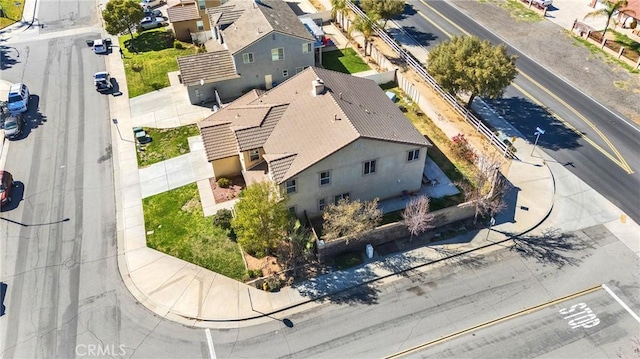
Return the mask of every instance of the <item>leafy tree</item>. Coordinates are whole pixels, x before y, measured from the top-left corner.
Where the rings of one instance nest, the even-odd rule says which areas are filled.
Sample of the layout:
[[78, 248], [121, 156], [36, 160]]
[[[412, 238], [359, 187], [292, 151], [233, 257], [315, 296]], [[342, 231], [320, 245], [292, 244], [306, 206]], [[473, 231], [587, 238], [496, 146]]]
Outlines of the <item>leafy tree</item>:
[[361, 0], [360, 5], [366, 14], [377, 14], [380, 19], [384, 20], [382, 27], [383, 30], [386, 26], [387, 21], [403, 13], [405, 6], [405, 0]]
[[365, 51], [365, 55], [367, 55], [367, 49], [370, 40], [374, 32], [375, 25], [380, 19], [379, 15], [375, 13], [371, 13], [364, 17], [360, 17], [358, 16], [349, 28], [347, 34], [349, 39], [353, 39], [353, 32], [360, 32], [364, 37], [365, 41], [364, 45]]
[[485, 216], [493, 216], [506, 208], [506, 204], [503, 198], [509, 188], [509, 184], [505, 177], [500, 173], [499, 169], [501, 162], [500, 158], [496, 156], [494, 157], [480, 156], [477, 161], [477, 169], [471, 177], [467, 178], [468, 182], [460, 182], [456, 184], [464, 191], [466, 201], [472, 201], [475, 208], [474, 223], [477, 222], [478, 217]]
[[602, 3], [605, 7], [586, 14], [584, 18], [596, 17], [603, 16], [607, 18], [607, 22], [603, 31], [603, 36], [605, 35], [608, 28], [610, 24], [615, 21], [612, 18], [620, 9], [625, 8], [628, 4], [628, 0], [619, 0], [617, 1], [603, 0]]
[[494, 46], [487, 40], [482, 40], [472, 36], [455, 36], [449, 40], [439, 44], [429, 53], [427, 70], [435, 79], [443, 89], [455, 95], [462, 91], [469, 93], [470, 97], [467, 106], [471, 104], [475, 96], [482, 96], [490, 98], [496, 98], [502, 96], [504, 90], [514, 79], [517, 73], [515, 62], [518, 56], [507, 54], [505, 45]]
[[213, 225], [221, 228], [227, 230], [231, 229], [232, 213], [229, 209], [222, 209], [218, 211], [213, 215]]
[[143, 8], [135, 0], [112, 0], [106, 3], [105, 10], [102, 11], [102, 16], [105, 23], [105, 30], [112, 35], [117, 35], [123, 33], [128, 32], [133, 40], [133, 31], [144, 17]]
[[294, 277], [296, 276], [298, 267], [306, 263], [313, 255], [313, 246], [314, 242], [313, 238], [310, 234], [310, 230], [305, 227], [297, 220], [291, 222], [288, 233], [278, 247], [277, 255], [279, 263], [288, 269], [294, 269]]
[[289, 222], [289, 214], [286, 205], [286, 199], [280, 192], [274, 182], [258, 182], [249, 186], [239, 194], [240, 199], [234, 208], [236, 215], [231, 222], [231, 226], [237, 236], [238, 243], [250, 254], [262, 257], [273, 251], [286, 234]]
[[433, 223], [435, 218], [433, 214], [430, 213], [430, 199], [426, 196], [418, 196], [420, 197], [413, 198], [407, 205], [402, 214], [403, 222], [411, 234], [410, 241], [412, 241], [412, 237], [420, 234], [429, 229], [434, 228]]
[[349, 8], [347, 5], [347, 0], [331, 0], [331, 17], [339, 21], [342, 27], [344, 27], [344, 20], [349, 12]]
[[339, 201], [337, 205], [331, 204], [326, 207], [323, 214], [323, 240], [333, 240], [348, 235], [347, 242], [348, 243], [349, 238], [357, 238], [359, 234], [372, 229], [378, 226], [382, 218], [382, 213], [378, 206], [378, 199], [362, 202], [359, 200], [352, 201], [344, 198]]

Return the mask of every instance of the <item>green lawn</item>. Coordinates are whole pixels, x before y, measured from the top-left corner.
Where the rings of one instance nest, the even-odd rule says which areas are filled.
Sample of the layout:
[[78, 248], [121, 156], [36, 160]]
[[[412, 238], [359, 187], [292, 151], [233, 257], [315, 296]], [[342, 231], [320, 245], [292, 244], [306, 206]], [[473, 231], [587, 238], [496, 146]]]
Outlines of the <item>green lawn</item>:
[[243, 280], [246, 276], [246, 271], [238, 244], [228, 239], [228, 232], [212, 225], [212, 218], [204, 218], [198, 192], [197, 185], [194, 183], [189, 185], [143, 199], [143, 207], [146, 232], [153, 231], [152, 235], [147, 233], [147, 245], [151, 248], [182, 259], [237, 280]]
[[616, 31], [612, 31], [615, 36], [615, 42], [619, 43], [620, 44], [626, 48], [633, 50], [636, 52], [640, 53], [640, 43], [636, 41], [624, 34]]
[[[0, 0], [0, 8], [3, 12], [0, 17], [0, 29], [4, 28], [16, 22], [21, 21], [24, 7], [24, 0], [17, 1], [13, 0]], [[18, 4], [18, 6], [15, 5]]]
[[[138, 33], [134, 33], [134, 41], [129, 34], [118, 37], [119, 44], [125, 54], [124, 64], [129, 96], [131, 98], [169, 86], [169, 79], [166, 73], [178, 70], [177, 58], [197, 53], [197, 48], [191, 44], [183, 43], [185, 49], [175, 49], [173, 36], [163, 28]], [[130, 51], [131, 43], [135, 48], [137, 53]]]
[[188, 138], [201, 134], [196, 124], [169, 129], [143, 128], [152, 139], [152, 141], [144, 146], [144, 151], [138, 151], [138, 163], [139, 167], [145, 167], [189, 152]]
[[322, 64], [324, 68], [339, 72], [352, 74], [355, 73], [370, 70], [370, 68], [357, 53], [356, 51], [351, 48], [327, 52], [322, 53]]
[[535, 11], [531, 10], [524, 4], [518, 0], [507, 0], [499, 4], [499, 6], [510, 13], [510, 16], [517, 21], [526, 22], [534, 22], [543, 20], [543, 17]]

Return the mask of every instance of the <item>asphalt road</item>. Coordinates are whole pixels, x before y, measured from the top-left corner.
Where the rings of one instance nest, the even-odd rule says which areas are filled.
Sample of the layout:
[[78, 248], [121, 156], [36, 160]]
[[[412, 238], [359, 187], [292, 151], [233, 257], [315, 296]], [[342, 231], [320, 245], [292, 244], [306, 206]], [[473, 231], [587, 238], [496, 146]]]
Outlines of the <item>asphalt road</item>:
[[[273, 324], [239, 330], [212, 331], [216, 357], [233, 358], [274, 357], [293, 358], [375, 358], [384, 357], [511, 314], [605, 283], [636, 313], [640, 312], [640, 259], [600, 225], [580, 231], [555, 235], [524, 238], [513, 251], [506, 248], [484, 256], [476, 255], [455, 260], [423, 273], [413, 273], [391, 284], [368, 286], [347, 295], [332, 298], [333, 305], [327, 305], [296, 315], [275, 315]], [[615, 357], [618, 349], [626, 349], [637, 334], [640, 324], [602, 290], [586, 296], [580, 296], [542, 310], [517, 316], [494, 327], [490, 326], [429, 348], [429, 352], [413, 354], [428, 357], [443, 355], [463, 357], [555, 357], [561, 353], [569, 357], [594, 357], [593, 347], [598, 347], [597, 356]], [[558, 309], [585, 301], [602, 322], [592, 330], [567, 330], [569, 320], [557, 314]], [[281, 321], [288, 318], [293, 325], [290, 329]]]
[[[508, 46], [509, 52], [519, 56], [517, 63], [520, 73], [501, 99], [488, 101], [492, 107], [518, 129], [530, 142], [534, 143], [536, 126], [546, 131], [537, 144], [556, 161], [564, 164], [577, 176], [603, 195], [637, 222], [640, 222], [640, 158], [636, 150], [640, 147], [640, 128], [594, 101], [591, 97], [572, 86], [512, 47]], [[498, 43], [504, 43], [498, 37], [444, 1], [409, 1], [413, 9], [396, 22], [409, 34], [426, 48], [432, 47], [454, 35], [464, 34], [458, 27], [471, 34]], [[551, 114], [555, 114], [574, 128], [570, 128]]]
[[[24, 138], [9, 143], [4, 168], [13, 174], [18, 186], [13, 196], [14, 204], [0, 214], [1, 277], [4, 287], [4, 312], [0, 319], [0, 358], [132, 357], [137, 358], [203, 358], [209, 355], [203, 330], [190, 329], [157, 317], [136, 302], [122, 283], [117, 267], [116, 252], [116, 218], [110, 121], [107, 98], [93, 90], [92, 73], [105, 69], [104, 57], [93, 54], [84, 39], [101, 37], [93, 28], [86, 28], [86, 18], [74, 25], [72, 16], [64, 10], [85, 12], [94, 11], [92, 2], [64, 2], [66, 7], [46, 2], [40, 7], [44, 18], [59, 15], [61, 25], [17, 32], [1, 45], [3, 59], [2, 80], [27, 83], [32, 94], [27, 115], [27, 129]], [[68, 36], [57, 31], [77, 29], [80, 35]], [[45, 8], [49, 3], [57, 12]]]

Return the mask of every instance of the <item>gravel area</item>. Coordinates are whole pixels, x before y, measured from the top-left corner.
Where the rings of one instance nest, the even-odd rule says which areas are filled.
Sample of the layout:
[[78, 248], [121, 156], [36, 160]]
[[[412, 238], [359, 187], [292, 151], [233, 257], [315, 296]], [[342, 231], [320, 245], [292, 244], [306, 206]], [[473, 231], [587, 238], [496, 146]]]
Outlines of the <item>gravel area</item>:
[[481, 2], [464, 0], [452, 2], [458, 9], [499, 36], [512, 46], [544, 66], [555, 74], [607, 107], [640, 124], [640, 76], [636, 74], [631, 74], [624, 68], [614, 63], [610, 63], [605, 55], [593, 54], [586, 48], [575, 41], [569, 32], [558, 25], [549, 21], [529, 22], [518, 22], [511, 18], [508, 12], [498, 7], [496, 2]]

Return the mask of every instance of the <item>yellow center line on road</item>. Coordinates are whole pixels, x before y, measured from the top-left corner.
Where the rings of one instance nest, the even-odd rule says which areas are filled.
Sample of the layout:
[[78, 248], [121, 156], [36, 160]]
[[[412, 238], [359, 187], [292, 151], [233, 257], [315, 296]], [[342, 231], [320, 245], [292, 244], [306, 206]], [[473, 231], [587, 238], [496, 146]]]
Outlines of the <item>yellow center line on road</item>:
[[[519, 73], [530, 82], [556, 100], [573, 113], [588, 126], [604, 141], [614, 154], [610, 154], [565, 120], [558, 115], [548, 109], [532, 95], [525, 91], [519, 86], [514, 83], [511, 84], [524, 94], [524, 95], [535, 103], [545, 108], [551, 115], [576, 133], [590, 144], [597, 150], [602, 153], [620, 167], [628, 174], [634, 173], [633, 170], [610, 140], [606, 136], [601, 130], [583, 115], [548, 89], [536, 81], [529, 75], [518, 69]], [[471, 34], [431, 6], [424, 0], [420, 0], [420, 2], [440, 17], [449, 23], [467, 36], [471, 36]], [[421, 12], [417, 11], [422, 17], [449, 37], [453, 36]]]
[[525, 309], [496, 319], [468, 328], [442, 337], [432, 341], [404, 350], [383, 358], [387, 359], [398, 358], [446, 341], [450, 340], [465, 334], [503, 322], [511, 319], [543, 309], [556, 304], [588, 294], [603, 289], [602, 285], [598, 285], [551, 301]]

